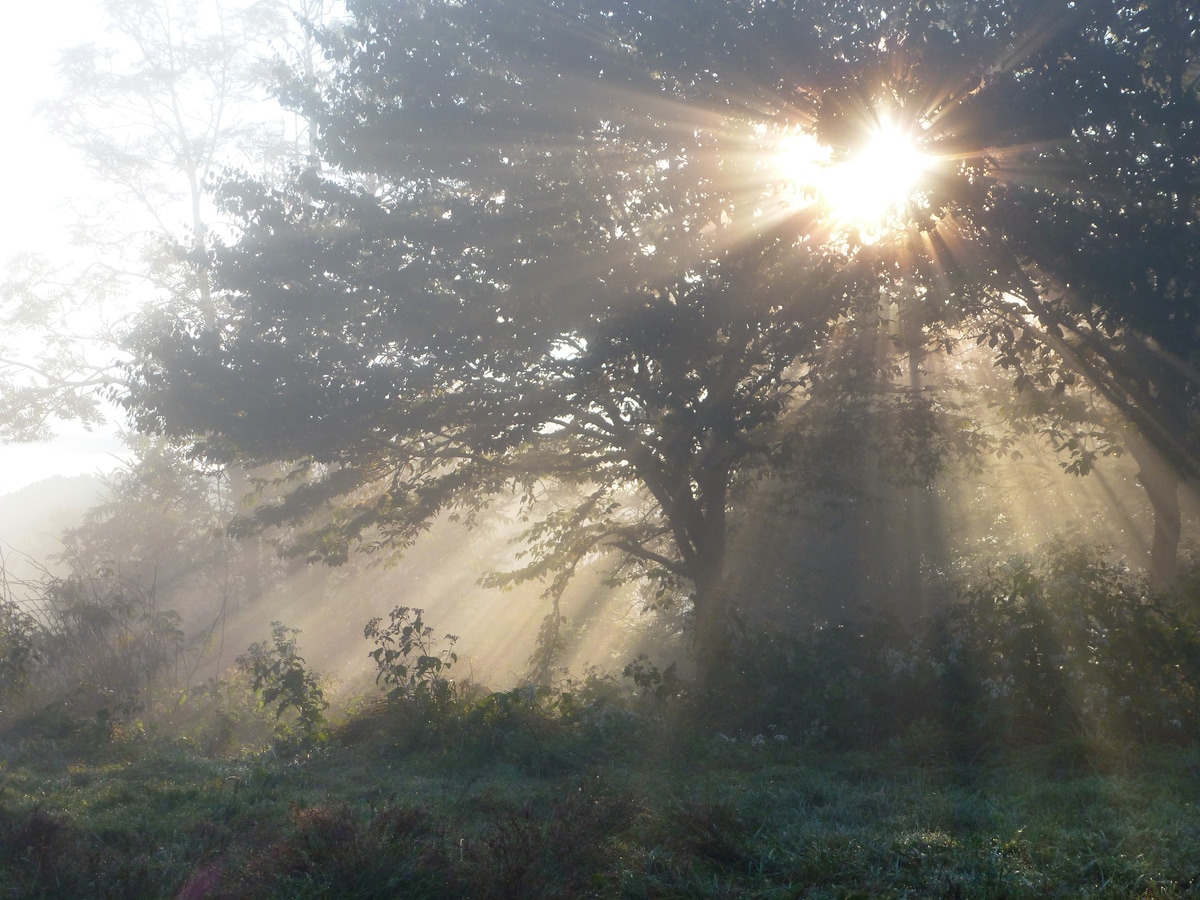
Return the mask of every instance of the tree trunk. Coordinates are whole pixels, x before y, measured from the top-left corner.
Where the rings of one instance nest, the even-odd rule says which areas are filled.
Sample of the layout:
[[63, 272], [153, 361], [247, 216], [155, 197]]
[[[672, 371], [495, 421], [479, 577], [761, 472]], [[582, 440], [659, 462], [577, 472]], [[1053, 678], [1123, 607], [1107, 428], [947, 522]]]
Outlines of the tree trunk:
[[697, 535], [698, 560], [695, 567], [696, 639], [696, 654], [703, 688], [716, 687], [717, 680], [727, 673], [732, 661], [731, 637], [729, 632], [727, 572], [726, 568], [728, 545], [727, 499], [729, 482], [728, 468], [714, 466], [707, 469], [700, 477], [700, 486], [704, 504], [704, 526]]
[[1139, 465], [1138, 481], [1146, 492], [1153, 512], [1154, 527], [1150, 553], [1150, 581], [1155, 590], [1170, 591], [1177, 586], [1179, 574], [1178, 554], [1182, 528], [1179, 494], [1181, 479], [1177, 472], [1139, 438], [1135, 437], [1128, 442], [1132, 455]]
[[698, 676], [702, 692], [713, 688], [731, 663], [731, 651], [728, 619], [727, 594], [719, 581], [705, 584], [697, 584], [693, 598], [695, 609], [695, 627], [693, 640]]
[[1154, 513], [1154, 530], [1151, 552], [1151, 583], [1156, 590], [1169, 591], [1177, 586], [1179, 573], [1178, 550], [1181, 537], [1181, 514], [1178, 494], [1180, 479], [1173, 471], [1163, 465], [1157, 473], [1150, 475], [1143, 471], [1139, 476], [1148, 493]]

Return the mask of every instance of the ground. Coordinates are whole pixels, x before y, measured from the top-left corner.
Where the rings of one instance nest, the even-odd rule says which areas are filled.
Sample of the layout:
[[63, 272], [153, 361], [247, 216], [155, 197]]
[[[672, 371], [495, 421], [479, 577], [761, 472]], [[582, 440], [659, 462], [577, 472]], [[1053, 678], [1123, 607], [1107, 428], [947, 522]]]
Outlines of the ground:
[[1056, 744], [963, 756], [918, 735], [868, 751], [842, 751], [813, 738], [773, 734], [726, 736], [625, 715], [582, 727], [515, 719], [454, 730], [378, 716], [342, 725], [317, 746], [208, 757], [186, 744], [134, 733], [88, 746], [82, 738], [28, 738], [0, 745], [0, 897], [240, 897], [1032, 897], [1182, 897], [1200, 894], [1200, 747]]

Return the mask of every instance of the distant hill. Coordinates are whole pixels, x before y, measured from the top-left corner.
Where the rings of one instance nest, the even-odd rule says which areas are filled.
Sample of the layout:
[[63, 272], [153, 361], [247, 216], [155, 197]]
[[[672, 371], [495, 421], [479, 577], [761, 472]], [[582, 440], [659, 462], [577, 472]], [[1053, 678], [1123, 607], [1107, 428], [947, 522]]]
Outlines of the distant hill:
[[0, 549], [12, 566], [16, 564], [15, 556], [23, 554], [41, 561], [59, 549], [57, 537], [62, 530], [77, 523], [84, 512], [102, 498], [107, 490], [103, 479], [95, 475], [55, 476], [0, 496]]

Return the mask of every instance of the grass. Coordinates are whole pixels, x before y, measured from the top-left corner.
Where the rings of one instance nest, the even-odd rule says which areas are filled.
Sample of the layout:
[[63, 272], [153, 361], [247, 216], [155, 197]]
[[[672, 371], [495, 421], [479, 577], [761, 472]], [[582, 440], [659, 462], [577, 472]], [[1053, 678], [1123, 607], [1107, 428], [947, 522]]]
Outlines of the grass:
[[45, 739], [0, 745], [0, 898], [176, 897], [180, 898], [707, 897], [1013, 897], [1180, 897], [1200, 895], [1200, 752], [1195, 748], [1154, 746], [1105, 765], [1043, 747], [966, 760], [894, 746], [869, 753], [772, 741], [760, 745], [645, 723], [602, 733], [571, 728], [497, 728], [398, 740], [405, 729], [379, 717], [345, 728], [321, 748], [293, 758], [262, 754], [215, 760], [177, 743], [144, 739], [88, 747]]

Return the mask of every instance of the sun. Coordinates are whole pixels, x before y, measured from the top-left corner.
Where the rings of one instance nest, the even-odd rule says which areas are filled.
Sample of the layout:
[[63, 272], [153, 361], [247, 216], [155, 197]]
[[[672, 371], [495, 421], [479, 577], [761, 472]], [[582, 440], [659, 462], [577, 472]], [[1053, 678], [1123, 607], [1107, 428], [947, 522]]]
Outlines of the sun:
[[922, 204], [921, 182], [930, 168], [933, 159], [921, 151], [917, 142], [907, 130], [888, 124], [882, 124], [870, 131], [862, 145], [837, 155], [810, 133], [797, 131], [780, 140], [777, 162], [781, 174], [791, 187], [794, 206], [818, 206], [830, 222], [841, 230], [853, 231], [865, 244], [877, 241], [889, 230], [909, 219]]
[[870, 135], [866, 144], [843, 161], [829, 167], [824, 174], [822, 193], [831, 215], [840, 222], [867, 232], [886, 228], [893, 217], [904, 212], [919, 200], [919, 183], [929, 164], [928, 158], [921, 152], [908, 134], [894, 127], [882, 127]]

